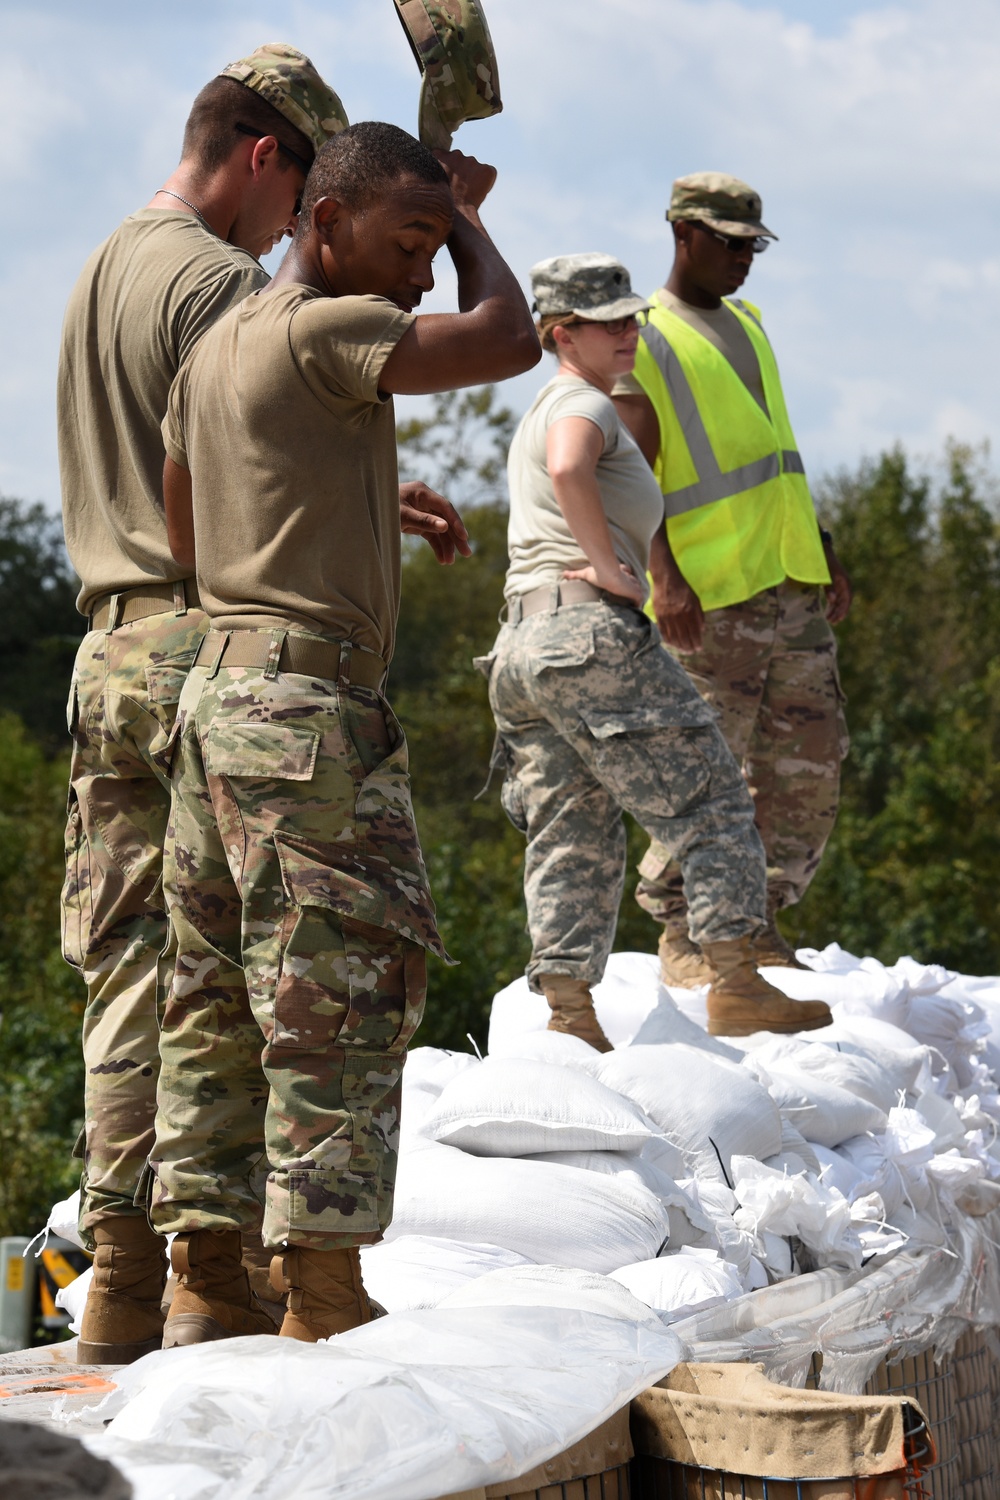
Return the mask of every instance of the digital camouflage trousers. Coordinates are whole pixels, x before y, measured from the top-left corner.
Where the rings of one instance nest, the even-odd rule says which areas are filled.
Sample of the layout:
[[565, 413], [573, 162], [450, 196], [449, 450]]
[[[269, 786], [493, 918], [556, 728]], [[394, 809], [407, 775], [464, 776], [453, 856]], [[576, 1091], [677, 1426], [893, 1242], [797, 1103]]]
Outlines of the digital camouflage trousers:
[[[743, 603], [706, 613], [702, 649], [677, 656], [705, 700], [719, 711], [721, 731], [742, 768], [754, 799], [756, 821], [767, 856], [769, 907], [776, 909], [800, 901], [816, 871], [837, 817], [841, 763], [849, 744], [836, 662], [836, 647], [823, 589], [788, 581]], [[684, 916], [685, 898], [681, 872], [666, 844], [654, 839], [640, 865], [639, 904], [661, 923]]]
[[401, 1077], [408, 1044], [421, 1019], [425, 996], [425, 949], [443, 955], [413, 816], [404, 737], [384, 698], [373, 689], [263, 669], [199, 666], [191, 672], [180, 706], [181, 727], [174, 764], [174, 806], [164, 879], [176, 944], [176, 966], [162, 1021], [152, 1217], [161, 1232], [250, 1226], [259, 1220], [258, 1162], [265, 1167], [263, 1241], [270, 1248], [292, 1242], [330, 1250], [376, 1241], [391, 1218], [400, 1119]]
[[67, 717], [73, 740], [66, 835], [66, 876], [62, 896], [63, 953], [68, 962], [81, 972], [88, 991], [82, 1032], [85, 1070], [85, 1162], [81, 1199], [81, 1233], [90, 1242], [95, 1219], [105, 1213], [145, 1212], [144, 1172], [152, 1140], [158, 1060], [157, 990], [159, 957], [167, 942], [168, 928], [161, 887], [163, 845], [169, 814], [170, 762], [178, 698], [208, 621], [199, 609], [183, 613], [166, 612], [107, 631], [90, 631], [81, 643], [75, 665]]
[[489, 673], [490, 701], [507, 758], [502, 800], [509, 817], [527, 836], [524, 883], [532, 951], [527, 973], [533, 989], [543, 973], [567, 974], [592, 984], [601, 980], [613, 941], [624, 885], [626, 845], [623, 808], [680, 861], [694, 940], [729, 940], [745, 935], [763, 922], [765, 895], [764, 857], [747, 788], [708, 708], [675, 661], [662, 649], [657, 628], [638, 610], [596, 601], [536, 614], [502, 628], [492, 655], [480, 663]]

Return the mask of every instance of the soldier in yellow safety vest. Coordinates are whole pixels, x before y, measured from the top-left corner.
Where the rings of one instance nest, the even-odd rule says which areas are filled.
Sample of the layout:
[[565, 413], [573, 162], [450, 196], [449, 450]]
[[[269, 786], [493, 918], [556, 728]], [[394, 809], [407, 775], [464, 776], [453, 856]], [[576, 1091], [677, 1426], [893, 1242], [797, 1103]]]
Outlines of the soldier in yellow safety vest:
[[[667, 519], [651, 546], [652, 608], [665, 643], [681, 660], [704, 697], [720, 711], [722, 731], [750, 783], [768, 863], [768, 924], [755, 941], [757, 965], [801, 966], [775, 924], [776, 911], [801, 899], [817, 867], [836, 818], [841, 763], [848, 746], [832, 626], [845, 618], [851, 603], [851, 582], [836, 557], [830, 534], [819, 527], [786, 409], [775, 357], [756, 308], [736, 297], [757, 254], [776, 236], [761, 223], [762, 200], [746, 183], [721, 173], [704, 172], [676, 180], [667, 217], [673, 225], [676, 256], [669, 278], [644, 317], [633, 375], [618, 379], [613, 399], [659, 480]], [[637, 899], [664, 927], [659, 946], [662, 975], [669, 984], [696, 986], [711, 979], [705, 959], [689, 938], [680, 872], [654, 840], [641, 864]]]

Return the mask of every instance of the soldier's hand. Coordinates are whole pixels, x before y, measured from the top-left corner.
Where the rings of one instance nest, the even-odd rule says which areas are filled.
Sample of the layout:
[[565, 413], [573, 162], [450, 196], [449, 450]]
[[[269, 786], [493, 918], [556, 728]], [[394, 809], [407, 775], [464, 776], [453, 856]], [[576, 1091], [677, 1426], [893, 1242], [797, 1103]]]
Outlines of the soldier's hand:
[[668, 588], [654, 583], [653, 600], [654, 613], [662, 638], [666, 644], [683, 653], [699, 650], [703, 641], [704, 614], [697, 594], [685, 580], [678, 578]]
[[639, 582], [630, 568], [623, 564], [619, 564], [617, 574], [602, 572], [592, 565], [581, 569], [565, 570], [562, 576], [567, 580], [583, 580], [612, 595], [623, 599], [641, 609], [645, 602], [646, 592], [644, 584]]
[[495, 168], [459, 151], [453, 150], [447, 152], [435, 150], [434, 154], [446, 170], [456, 207], [465, 205], [478, 209], [494, 185], [497, 175]]
[[853, 597], [853, 587], [850, 577], [837, 558], [831, 545], [826, 547], [827, 562], [831, 575], [831, 584], [825, 588], [827, 603], [827, 620], [832, 625], [837, 625], [845, 619], [850, 609]]
[[453, 563], [457, 552], [467, 557], [472, 555], [467, 531], [458, 513], [448, 500], [420, 481], [408, 481], [399, 486], [400, 522], [402, 534], [424, 536], [440, 563], [446, 565]]

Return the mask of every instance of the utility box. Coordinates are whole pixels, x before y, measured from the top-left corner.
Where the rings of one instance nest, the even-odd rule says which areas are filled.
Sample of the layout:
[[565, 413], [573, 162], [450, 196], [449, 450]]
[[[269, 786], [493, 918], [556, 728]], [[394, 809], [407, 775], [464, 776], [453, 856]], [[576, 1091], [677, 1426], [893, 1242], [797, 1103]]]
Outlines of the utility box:
[[23, 1255], [31, 1241], [25, 1236], [13, 1236], [0, 1239], [0, 1354], [14, 1352], [30, 1347], [36, 1297], [36, 1268], [34, 1259]]

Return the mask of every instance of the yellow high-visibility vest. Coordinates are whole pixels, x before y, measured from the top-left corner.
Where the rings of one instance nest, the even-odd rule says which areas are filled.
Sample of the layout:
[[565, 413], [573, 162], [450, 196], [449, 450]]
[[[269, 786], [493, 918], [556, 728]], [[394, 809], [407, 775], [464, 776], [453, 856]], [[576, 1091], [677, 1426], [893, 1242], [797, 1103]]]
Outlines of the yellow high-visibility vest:
[[813, 505], [785, 405], [777, 365], [756, 308], [735, 299], [725, 300], [747, 333], [759, 362], [768, 413], [764, 412], [727, 359], [703, 335], [654, 297], [652, 309], [643, 315], [634, 373], [658, 413], [660, 441], [655, 473], [665, 500], [667, 534], [677, 563], [706, 610], [742, 602], [788, 578], [807, 584], [828, 584], [830, 579]]

